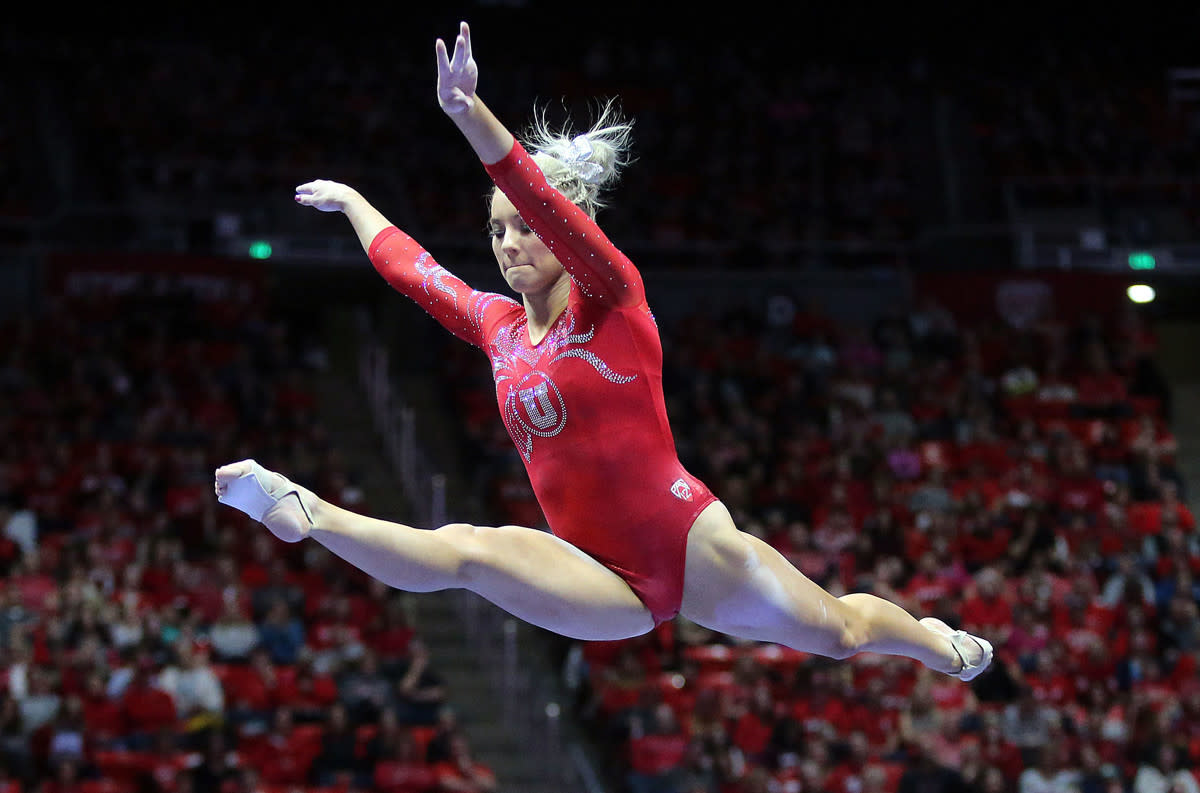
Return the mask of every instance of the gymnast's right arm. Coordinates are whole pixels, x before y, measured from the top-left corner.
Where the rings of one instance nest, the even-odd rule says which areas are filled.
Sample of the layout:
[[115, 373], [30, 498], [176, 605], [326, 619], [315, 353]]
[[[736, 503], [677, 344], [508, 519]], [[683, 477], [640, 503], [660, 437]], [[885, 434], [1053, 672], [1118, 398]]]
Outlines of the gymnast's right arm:
[[325, 180], [317, 180], [296, 187], [296, 203], [326, 212], [340, 211], [349, 219], [363, 247], [375, 268], [392, 287], [417, 303], [447, 329], [474, 346], [483, 347], [485, 322], [494, 307], [507, 301], [498, 295], [474, 290], [436, 262], [424, 248], [411, 237], [393, 225], [355, 190], [343, 184]]

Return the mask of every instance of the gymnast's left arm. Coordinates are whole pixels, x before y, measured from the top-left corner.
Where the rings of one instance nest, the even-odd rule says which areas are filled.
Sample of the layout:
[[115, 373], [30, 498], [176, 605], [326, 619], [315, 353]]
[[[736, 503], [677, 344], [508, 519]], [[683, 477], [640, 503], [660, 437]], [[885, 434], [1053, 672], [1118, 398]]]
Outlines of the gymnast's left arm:
[[644, 285], [636, 267], [607, 237], [589, 215], [548, 184], [542, 171], [511, 133], [476, 95], [478, 69], [471, 52], [469, 27], [464, 21], [460, 27], [452, 58], [448, 56], [446, 45], [440, 38], [436, 44], [438, 71], [438, 97], [441, 107], [467, 139], [497, 186], [513, 203], [522, 217], [568, 271], [579, 286], [585, 298], [602, 300], [618, 306], [640, 305], [645, 299]]

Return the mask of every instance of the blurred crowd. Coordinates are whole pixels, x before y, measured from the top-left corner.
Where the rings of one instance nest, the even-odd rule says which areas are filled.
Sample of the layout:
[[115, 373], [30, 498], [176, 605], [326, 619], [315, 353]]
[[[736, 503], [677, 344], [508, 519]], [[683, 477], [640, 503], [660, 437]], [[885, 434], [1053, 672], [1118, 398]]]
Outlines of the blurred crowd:
[[5, 323], [0, 361], [0, 769], [0, 790], [33, 793], [264, 793], [301, 790], [460, 791], [486, 793], [496, 786], [490, 771], [474, 760], [447, 701], [452, 699], [413, 628], [404, 596], [355, 571], [317, 544], [285, 545], [240, 514], [216, 503], [211, 472], [222, 463], [252, 456], [284, 469], [337, 504], [367, 509], [355, 477], [322, 427], [309, 379], [328, 364], [312, 323], [289, 324], [254, 302], [200, 300], [185, 291], [165, 294], [136, 290], [51, 302], [46, 309]]
[[[1052, 318], [1018, 331], [1004, 322], [961, 321], [935, 300], [863, 328], [834, 323], [815, 308], [789, 300], [791, 310], [696, 313], [663, 330], [668, 407], [682, 459], [729, 506], [740, 528], [768, 540], [809, 577], [836, 594], [866, 590], [991, 639], [998, 651], [994, 669], [969, 686], [906, 661], [867, 654], [843, 664], [781, 648], [737, 643], [679, 618], [640, 640], [574, 647], [568, 670], [580, 683], [583, 712], [610, 744], [612, 761], [624, 767], [630, 793], [839, 793], [989, 790], [1147, 793], [1200, 790], [1189, 769], [1200, 767], [1200, 537], [1177, 470], [1169, 393], [1154, 362], [1156, 336], [1134, 311], [1065, 322]], [[492, 510], [517, 524], [542, 525], [536, 502], [494, 412], [493, 387], [486, 373], [467, 367], [466, 354], [446, 388], [466, 416]]]

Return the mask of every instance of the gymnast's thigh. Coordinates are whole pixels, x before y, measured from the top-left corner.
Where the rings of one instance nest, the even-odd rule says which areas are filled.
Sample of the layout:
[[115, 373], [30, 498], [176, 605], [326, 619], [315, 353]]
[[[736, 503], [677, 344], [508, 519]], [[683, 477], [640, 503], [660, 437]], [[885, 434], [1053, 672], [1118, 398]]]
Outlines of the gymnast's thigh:
[[598, 561], [564, 540], [550, 533], [517, 526], [483, 527], [458, 524], [438, 529], [463, 551], [459, 585], [478, 594], [523, 620], [569, 637], [590, 640], [614, 640], [642, 634], [650, 630], [654, 624], [650, 612], [624, 580]]
[[845, 620], [845, 605], [804, 576], [770, 545], [737, 529], [727, 509], [718, 501], [706, 508], [696, 520], [689, 533], [681, 615], [708, 628], [749, 639], [777, 642], [802, 649], [823, 647], [839, 635]]

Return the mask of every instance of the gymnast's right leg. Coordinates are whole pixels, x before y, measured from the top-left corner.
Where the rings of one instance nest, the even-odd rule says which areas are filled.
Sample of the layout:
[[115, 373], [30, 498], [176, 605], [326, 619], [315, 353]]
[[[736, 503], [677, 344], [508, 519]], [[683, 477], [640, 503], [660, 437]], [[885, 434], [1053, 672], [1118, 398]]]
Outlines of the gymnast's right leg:
[[620, 577], [578, 549], [549, 533], [516, 526], [486, 527], [455, 523], [430, 531], [359, 515], [331, 504], [249, 459], [216, 470], [216, 490], [219, 500], [257, 519], [283, 541], [294, 542], [310, 537], [376, 579], [396, 588], [419, 593], [465, 587], [523, 620], [569, 637], [588, 640], [613, 640], [642, 634], [654, 627], [650, 612]]

